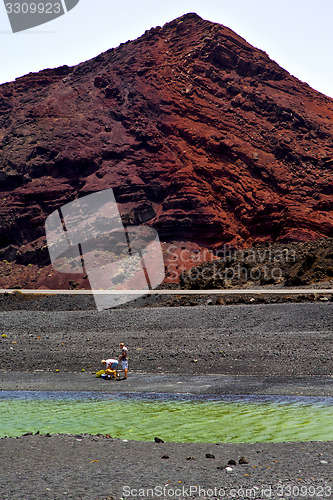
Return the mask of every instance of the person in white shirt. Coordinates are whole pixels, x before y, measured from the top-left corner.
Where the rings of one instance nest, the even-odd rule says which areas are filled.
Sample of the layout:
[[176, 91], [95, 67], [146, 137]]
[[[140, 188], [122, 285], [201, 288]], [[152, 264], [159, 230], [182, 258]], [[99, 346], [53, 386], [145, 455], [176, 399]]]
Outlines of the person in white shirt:
[[110, 358], [106, 360], [104, 359], [100, 362], [105, 365], [105, 373], [108, 375], [114, 375], [114, 371], [117, 371], [119, 367], [119, 363], [118, 360]]

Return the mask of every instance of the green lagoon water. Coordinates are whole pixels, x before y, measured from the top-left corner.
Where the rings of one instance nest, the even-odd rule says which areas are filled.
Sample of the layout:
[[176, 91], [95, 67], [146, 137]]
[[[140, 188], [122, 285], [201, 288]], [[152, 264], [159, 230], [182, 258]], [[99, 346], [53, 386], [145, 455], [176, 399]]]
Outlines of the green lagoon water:
[[333, 440], [333, 398], [280, 398], [271, 396], [205, 397], [195, 397], [188, 395], [145, 394], [120, 396], [114, 394], [17, 391], [2, 391], [0, 395], [0, 437], [9, 436], [19, 436], [27, 432], [54, 433], [88, 434], [108, 433], [113, 437], [125, 439], [152, 441], [156, 435], [167, 441], [182, 442], [270, 442], [324, 440]]

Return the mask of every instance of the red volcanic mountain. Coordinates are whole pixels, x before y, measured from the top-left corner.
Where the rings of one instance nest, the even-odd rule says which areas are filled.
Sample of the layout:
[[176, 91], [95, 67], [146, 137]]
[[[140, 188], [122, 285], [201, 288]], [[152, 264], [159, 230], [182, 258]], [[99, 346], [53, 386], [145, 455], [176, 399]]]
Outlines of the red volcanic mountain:
[[75, 67], [62, 67], [25, 76], [0, 87], [0, 129], [1, 251], [0, 286], [67, 287], [69, 277], [52, 272], [45, 239], [45, 220], [54, 210], [79, 197], [113, 187], [124, 223], [130, 225], [144, 223], [156, 229], [162, 241], [185, 247], [217, 249], [225, 244], [244, 246], [265, 242], [304, 241], [333, 235], [333, 169], [333, 101], [292, 76], [270, 59], [266, 53], [253, 47], [227, 27], [203, 20], [195, 14], [188, 14], [165, 25], [149, 30], [139, 39], [125, 43]]

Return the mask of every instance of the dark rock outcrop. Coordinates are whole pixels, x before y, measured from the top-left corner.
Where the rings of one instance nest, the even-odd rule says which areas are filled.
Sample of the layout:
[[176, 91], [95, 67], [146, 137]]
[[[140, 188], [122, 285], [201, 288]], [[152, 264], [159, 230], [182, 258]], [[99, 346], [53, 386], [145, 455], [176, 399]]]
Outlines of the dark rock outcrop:
[[83, 276], [61, 276], [51, 272], [44, 230], [45, 219], [54, 210], [78, 197], [113, 187], [125, 224], [145, 223], [158, 230], [161, 240], [167, 243], [178, 241], [197, 243], [201, 248], [217, 248], [223, 244], [247, 246], [257, 243], [294, 240], [305, 241], [333, 235], [332, 171], [333, 161], [333, 101], [295, 78], [272, 61], [266, 53], [253, 47], [226, 27], [203, 20], [195, 14], [188, 14], [165, 25], [149, 30], [139, 39], [125, 43], [75, 67], [62, 67], [27, 75], [0, 87], [0, 169], [1, 259], [12, 263], [12, 278], [1, 282], [11, 286], [30, 286], [67, 287], [69, 280], [78, 282], [79, 287], [85, 287]]

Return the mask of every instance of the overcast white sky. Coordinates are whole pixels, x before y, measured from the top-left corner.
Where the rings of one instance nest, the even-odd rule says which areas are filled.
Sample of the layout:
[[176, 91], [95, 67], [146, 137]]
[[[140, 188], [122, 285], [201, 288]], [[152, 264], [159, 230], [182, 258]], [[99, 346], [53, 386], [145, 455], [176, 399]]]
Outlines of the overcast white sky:
[[270, 57], [291, 73], [326, 95], [333, 97], [333, 32], [332, 28], [333, 10], [333, 0], [169, 0], [165, 1], [153, 0], [81, 0], [75, 8], [62, 17], [36, 28], [15, 34], [12, 33], [5, 9], [4, 3], [0, 0], [0, 45], [1, 49], [0, 84], [33, 71], [60, 66], [64, 64], [73, 65], [93, 57], [106, 50], [130, 39], [135, 39], [153, 26], [161, 25], [188, 12], [195, 12], [204, 18], [228, 26], [253, 45], [267, 52]]

